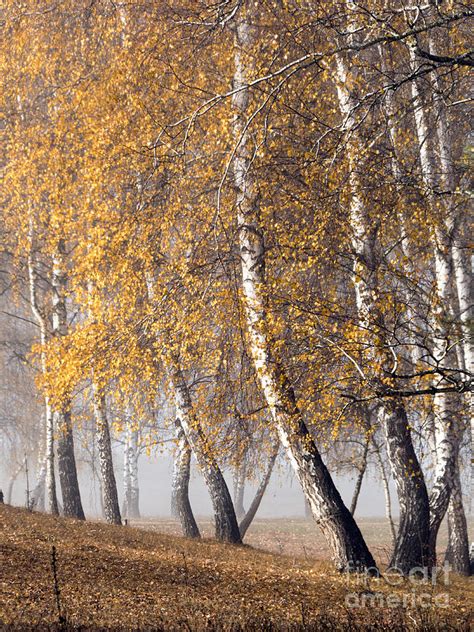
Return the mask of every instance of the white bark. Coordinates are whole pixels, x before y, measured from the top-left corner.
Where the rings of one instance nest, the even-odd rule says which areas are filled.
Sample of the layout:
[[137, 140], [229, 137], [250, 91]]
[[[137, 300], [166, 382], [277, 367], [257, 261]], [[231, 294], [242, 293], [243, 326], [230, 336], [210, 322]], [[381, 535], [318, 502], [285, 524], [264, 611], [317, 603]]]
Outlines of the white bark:
[[[439, 163], [436, 163], [434, 148], [436, 139], [430, 136], [428, 118], [417, 81], [411, 82], [414, 111], [414, 119], [419, 153], [422, 178], [426, 188], [427, 198], [433, 214], [431, 236], [435, 266], [436, 296], [433, 312], [433, 354], [436, 365], [443, 367], [448, 356], [448, 339], [444, 324], [445, 320], [450, 317], [452, 242], [449, 235], [449, 225], [452, 221], [449, 201], [447, 206], [440, 209], [446, 212], [444, 223], [436, 221], [441, 204], [436, 200], [435, 193], [447, 186], [452, 188], [452, 177], [445, 116], [438, 106], [437, 111], [438, 129], [437, 133]], [[440, 393], [434, 397], [434, 422], [436, 451], [435, 478], [430, 496], [431, 518], [430, 530], [431, 554], [434, 560], [436, 553], [436, 540], [439, 527], [448, 507], [450, 495], [453, 485], [460, 433], [459, 422], [453, 417], [452, 398], [448, 394]], [[411, 45], [410, 52], [412, 66], [416, 63], [415, 51]]]
[[381, 449], [374, 438], [372, 438], [372, 444], [373, 444], [379, 465], [385, 500], [385, 513], [390, 529], [393, 547], [395, 546], [397, 535], [393, 518], [392, 512], [391, 495], [390, 491], [389, 478], [381, 452]]
[[[358, 142], [356, 113], [358, 104], [350, 90], [351, 80], [347, 58], [339, 52], [335, 58], [338, 100], [343, 121], [342, 128], [348, 137], [346, 149], [349, 170], [350, 204], [350, 216], [353, 233], [352, 242], [354, 257], [353, 278], [360, 331], [371, 332], [381, 340], [380, 351], [387, 355], [387, 361], [393, 362], [388, 353], [390, 341], [387, 337], [383, 315], [378, 306], [380, 294], [378, 276], [379, 254], [377, 250], [377, 226], [370, 216], [361, 195], [363, 187], [359, 174], [360, 163], [364, 150], [363, 144]], [[400, 524], [391, 564], [408, 573], [413, 566], [423, 566], [427, 561], [429, 530], [428, 496], [422, 472], [412, 443], [410, 427], [402, 400], [386, 399], [382, 401], [382, 418], [387, 438], [387, 449], [400, 501]], [[372, 379], [373, 385], [383, 392], [385, 383], [375, 375]], [[348, 39], [353, 38], [350, 25]]]
[[[74, 449], [74, 442], [70, 408], [70, 402], [66, 402], [61, 408], [53, 412], [53, 416], [58, 435], [58, 467], [63, 503], [64, 514], [79, 519], [85, 519], [79, 487]], [[66, 252], [64, 240], [59, 240], [53, 260], [51, 283], [52, 287], [52, 336], [66, 336], [68, 329], [66, 299], [66, 290], [67, 278], [65, 268], [65, 260]]]
[[[44, 398], [45, 404], [45, 455], [46, 463], [45, 484], [46, 490], [45, 507], [47, 512], [57, 515], [59, 513], [56, 488], [55, 473], [54, 430], [54, 421], [53, 412], [49, 401], [49, 397], [46, 394]], [[36, 268], [33, 255], [33, 238], [32, 229], [30, 226], [30, 251], [28, 257], [28, 271], [29, 283], [30, 303], [33, 315], [39, 327], [40, 333], [41, 357], [41, 368], [44, 374], [46, 371], [46, 360], [45, 349], [48, 337], [47, 316], [39, 304], [38, 295], [38, 284]]]
[[246, 452], [242, 455], [241, 462], [235, 467], [234, 474], [234, 503], [237, 519], [242, 519], [245, 514], [244, 503], [245, 486], [247, 473], [247, 454]]
[[106, 521], [111, 524], [122, 524], [118, 498], [117, 488], [113, 464], [113, 459], [109, 424], [107, 416], [106, 403], [105, 395], [100, 391], [93, 380], [93, 400], [99, 461], [101, 480], [101, 492], [103, 509]]
[[[387, 129], [392, 149], [391, 165], [398, 193], [402, 200], [402, 208], [399, 213], [401, 230], [401, 249], [408, 267], [408, 273], [413, 272], [416, 259], [416, 254], [413, 250], [407, 227], [407, 220], [405, 209], [408, 205], [408, 201], [403, 183], [403, 171], [398, 152], [396, 117], [396, 105], [394, 99], [394, 94], [392, 90], [387, 90], [385, 94], [385, 110], [387, 117]], [[422, 349], [417, 345], [415, 336], [408, 334], [406, 342], [409, 346], [404, 353], [405, 357], [415, 370], [423, 354]], [[412, 305], [412, 299], [407, 291], [403, 291], [403, 298], [406, 308], [406, 321], [408, 325], [413, 324], [419, 329], [426, 329], [426, 323], [420, 322]], [[389, 70], [386, 59], [386, 51], [383, 46], [379, 46], [379, 55], [383, 74], [388, 76]]]
[[344, 504], [333, 482], [309, 433], [302, 415], [297, 406], [294, 392], [275, 353], [267, 322], [266, 308], [265, 259], [264, 238], [259, 216], [258, 193], [250, 171], [254, 148], [247, 128], [249, 113], [249, 92], [245, 88], [246, 82], [244, 54], [249, 51], [252, 44], [251, 28], [243, 15], [243, 6], [235, 23], [235, 54], [234, 88], [242, 88], [233, 96], [235, 152], [233, 165], [235, 186], [237, 194], [237, 215], [242, 277], [242, 287], [250, 349], [257, 376], [281, 442], [303, 489], [315, 519], [328, 539], [332, 548], [336, 565], [341, 569], [348, 570], [355, 567], [373, 567], [375, 563], [352, 516]]
[[[474, 375], [474, 341], [472, 329], [473, 306], [472, 273], [469, 250], [463, 243], [465, 218], [464, 208], [456, 209], [454, 192], [455, 188], [455, 180], [452, 145], [448, 128], [447, 111], [442, 99], [440, 77], [435, 73], [433, 77], [434, 85], [433, 101], [436, 124], [437, 151], [439, 162], [439, 186], [448, 196], [445, 223], [446, 240], [449, 247], [454, 275], [454, 283], [456, 291], [462, 340], [462, 349], [463, 357], [462, 361], [458, 361], [459, 367], [468, 371], [470, 375]], [[474, 478], [474, 414], [472, 394], [468, 393], [466, 397], [471, 431], [471, 492], [470, 497], [472, 501]], [[430, 36], [429, 47], [432, 54], [438, 54], [435, 37]]]
[[198, 526], [194, 517], [189, 499], [189, 484], [192, 452], [179, 418], [175, 421], [177, 440], [172, 483], [172, 515], [180, 520], [184, 537], [199, 538], [200, 534]]
[[139, 502], [138, 460], [139, 458], [138, 435], [138, 429], [133, 425], [132, 415], [127, 414], [125, 430], [124, 449], [124, 461], [123, 478], [124, 494], [123, 507], [122, 511], [124, 518], [131, 519], [135, 519], [140, 517]]
[[43, 454], [41, 454], [39, 459], [37, 481], [35, 486], [31, 494], [30, 503], [30, 509], [35, 510], [44, 510], [45, 504], [45, 486], [46, 480], [47, 460]]
[[46, 426], [46, 479], [45, 483], [46, 489], [46, 497], [45, 508], [47, 512], [58, 515], [59, 511], [57, 497], [55, 471], [54, 435], [55, 429], [53, 412], [46, 396], [45, 410]]
[[457, 461], [452, 490], [448, 508], [448, 547], [446, 553], [446, 560], [451, 566], [454, 572], [465, 575], [471, 575], [471, 564], [469, 552], [469, 543], [466, 516], [464, 510], [459, 468], [459, 461]]
[[353, 494], [350, 507], [350, 511], [353, 516], [355, 513], [362, 486], [363, 479], [365, 475], [367, 469], [368, 453], [370, 441], [370, 437], [367, 437], [365, 443], [363, 453], [360, 464], [357, 467], [358, 471], [358, 475], [356, 479], [356, 483]]
[[[115, 473], [114, 470], [111, 437], [109, 422], [107, 412], [107, 404], [105, 391], [99, 387], [94, 370], [93, 368], [91, 377], [93, 408], [95, 420], [95, 430], [97, 442], [99, 460], [100, 482], [101, 505], [106, 522], [113, 524], [122, 524]], [[88, 280], [88, 294], [90, 299], [92, 298], [94, 287], [93, 281]], [[89, 310], [89, 316], [93, 318], [92, 310]]]
[[239, 527], [242, 539], [243, 539], [257, 512], [269, 483], [276, 459], [278, 455], [280, 446], [278, 441], [275, 441], [272, 448], [268, 462], [256, 492], [247, 512], [245, 512], [239, 524]]
[[174, 358], [171, 373], [171, 378], [175, 395], [176, 417], [183, 430], [196, 458], [209, 490], [214, 511], [216, 539], [238, 544], [241, 540], [240, 533], [231, 497], [226, 483], [202, 429], [195, 416], [192, 405], [189, 389], [178, 362]]
[[[213, 455], [204, 431], [196, 416], [192, 403], [191, 394], [180, 364], [179, 357], [167, 352], [163, 358], [164, 364], [168, 367], [169, 377], [173, 390], [175, 399], [176, 417], [177, 426], [182, 428], [206, 482], [213, 506], [215, 523], [215, 533], [218, 540], [234, 543], [240, 543], [241, 539], [233, 503], [226, 482], [219, 466]], [[152, 276], [148, 274], [146, 281], [149, 300], [154, 301], [154, 285]], [[171, 343], [167, 345], [165, 340], [165, 347], [173, 348]]]

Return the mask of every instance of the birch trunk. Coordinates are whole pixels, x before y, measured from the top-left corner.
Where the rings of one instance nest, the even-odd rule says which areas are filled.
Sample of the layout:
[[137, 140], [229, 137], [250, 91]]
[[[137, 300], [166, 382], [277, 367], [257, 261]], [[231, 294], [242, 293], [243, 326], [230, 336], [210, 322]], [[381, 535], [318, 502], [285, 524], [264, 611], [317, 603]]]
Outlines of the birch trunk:
[[183, 535], [190, 538], [200, 538], [200, 532], [192, 510], [189, 498], [189, 487], [191, 460], [191, 450], [184, 431], [178, 418], [175, 423], [176, 428], [177, 442], [172, 483], [172, 512], [173, 516], [179, 519], [181, 524]]
[[[430, 524], [430, 554], [434, 564], [436, 560], [436, 541], [439, 528], [448, 508], [450, 494], [454, 486], [455, 466], [459, 444], [459, 428], [450, 406], [451, 398], [446, 394], [437, 394], [434, 399], [435, 414], [434, 419], [436, 450], [436, 460], [435, 479], [430, 496], [431, 519]], [[441, 209], [447, 212], [448, 225], [452, 223], [452, 216], [449, 208], [440, 209], [435, 198], [435, 191], [452, 187], [452, 178], [445, 117], [439, 106], [437, 110], [438, 130], [438, 152], [440, 163], [437, 169], [433, 141], [429, 135], [428, 119], [417, 81], [413, 80], [411, 85], [414, 108], [414, 117], [419, 153], [422, 178], [427, 190], [427, 198], [435, 218]], [[448, 354], [448, 340], [445, 330], [444, 323], [451, 315], [446, 307], [450, 305], [450, 284], [452, 264], [452, 243], [448, 228], [435, 220], [431, 231], [435, 268], [436, 292], [436, 302], [434, 307], [433, 338], [433, 354], [439, 366], [443, 366]], [[415, 51], [410, 47], [411, 62], [414, 67], [416, 62]], [[444, 172], [444, 178], [436, 174]]]
[[[403, 183], [403, 167], [400, 161], [398, 149], [397, 136], [396, 114], [397, 110], [393, 90], [387, 90], [385, 96], [385, 110], [387, 117], [388, 134], [392, 150], [391, 166], [397, 189], [402, 201], [402, 209], [400, 213], [401, 238], [401, 248], [409, 272], [414, 272], [414, 267], [416, 260], [416, 254], [413, 250], [411, 242], [408, 236], [406, 213], [404, 209], [410, 207]], [[405, 359], [409, 361], [415, 370], [418, 362], [422, 359], [423, 351], [417, 345], [416, 338], [409, 333], [406, 338], [406, 342], [409, 346], [408, 350], [404, 351]], [[406, 306], [406, 324], [415, 323], [418, 329], [426, 329], [426, 323], [421, 322], [412, 306], [412, 298], [407, 291], [403, 288], [402, 296]], [[378, 49], [382, 71], [387, 78], [390, 74], [386, 59], [386, 49], [380, 45]]]
[[[403, 184], [403, 169], [399, 158], [397, 138], [396, 113], [397, 109], [394, 100], [394, 94], [392, 90], [388, 90], [385, 95], [385, 109], [387, 117], [388, 134], [392, 148], [392, 170], [398, 191], [402, 201], [402, 207], [407, 208], [409, 204]], [[400, 222], [402, 230], [401, 248], [410, 273], [414, 271], [413, 265], [416, 260], [416, 255], [413, 251], [406, 227], [407, 220], [403, 209], [400, 214]], [[408, 346], [408, 350], [401, 349], [406, 362], [413, 367], [413, 372], [417, 370], [418, 363], [423, 360], [423, 351], [417, 344], [416, 337], [408, 333], [405, 342]], [[430, 338], [426, 323], [420, 321], [411, 305], [412, 298], [406, 291], [402, 289], [402, 299], [406, 306], [406, 321], [408, 325], [415, 323], [418, 329], [424, 331], [426, 339]], [[430, 415], [430, 423], [426, 425], [433, 464], [436, 464], [436, 436], [433, 415]], [[382, 71], [387, 78], [390, 72], [386, 61], [385, 47], [379, 46], [379, 54]]]
[[288, 456], [312, 510], [313, 515], [331, 546], [336, 566], [342, 570], [374, 567], [375, 563], [358, 527], [341, 498], [310, 434], [296, 402], [295, 393], [274, 351], [271, 336], [268, 330], [266, 310], [265, 261], [265, 249], [263, 232], [260, 224], [258, 194], [250, 172], [253, 150], [247, 127], [249, 112], [249, 96], [246, 83], [244, 55], [251, 47], [250, 27], [241, 13], [237, 15], [235, 29], [235, 65], [234, 88], [242, 88], [233, 96], [235, 149], [234, 164], [234, 180], [237, 197], [237, 217], [241, 263], [243, 296], [251, 354], [262, 390], [268, 405], [282, 445]]
[[[411, 568], [428, 565], [429, 541], [429, 509], [428, 496], [424, 479], [412, 442], [410, 425], [402, 399], [387, 398], [382, 401], [382, 419], [387, 441], [387, 450], [400, 501], [400, 524], [390, 565], [395, 566], [407, 574]], [[379, 258], [377, 248], [376, 227], [370, 217], [360, 193], [362, 189], [358, 169], [361, 147], [357, 146], [355, 113], [357, 109], [357, 103], [349, 91], [348, 61], [341, 53], [336, 58], [336, 74], [339, 105], [343, 119], [343, 130], [352, 134], [356, 140], [349, 141], [346, 149], [349, 167], [350, 205], [350, 215], [353, 232], [352, 244], [354, 253], [353, 278], [359, 322], [362, 331], [373, 331], [381, 341], [379, 350], [383, 355], [389, 347], [383, 315], [377, 306], [380, 294], [377, 273]], [[384, 383], [377, 376], [372, 379], [373, 385], [383, 392]], [[393, 358], [387, 357], [387, 362], [392, 362]]]
[[81, 520], [85, 519], [79, 488], [76, 464], [74, 453], [74, 442], [71, 415], [69, 411], [53, 411], [54, 424], [57, 430], [57, 453], [59, 478], [63, 503], [63, 512], [65, 516], [73, 517]]
[[385, 500], [385, 513], [390, 529], [393, 549], [395, 548], [396, 538], [397, 540], [395, 525], [393, 520], [389, 479], [381, 453], [380, 447], [373, 438], [373, 443], [379, 464], [379, 468], [381, 476]]
[[455, 474], [448, 509], [448, 533], [449, 535], [448, 548], [446, 552], [446, 561], [450, 564], [453, 571], [463, 575], [471, 575], [471, 563], [469, 553], [469, 543], [466, 516], [464, 512], [461, 483], [460, 479], [459, 464], [457, 460], [455, 470]]
[[436, 446], [436, 458], [435, 475], [430, 495], [430, 549], [434, 564], [436, 560], [436, 545], [437, 537], [441, 523], [445, 516], [455, 484], [455, 477], [456, 463], [458, 456], [460, 439], [453, 418], [452, 398], [443, 393], [443, 397], [435, 398], [435, 409], [434, 413]]
[[[454, 424], [449, 414], [449, 395], [440, 394], [435, 397], [435, 413], [433, 417], [432, 452], [435, 465], [435, 481], [430, 497], [430, 553], [434, 564], [437, 533], [448, 506], [454, 463], [458, 449]], [[435, 207], [434, 190], [442, 188], [453, 191], [452, 166], [450, 156], [445, 113], [442, 109], [440, 98], [435, 94], [438, 145], [440, 165], [438, 170], [435, 166], [435, 158], [432, 146], [434, 142], [429, 135], [427, 117], [417, 84], [415, 80], [412, 84], [412, 94], [414, 106], [414, 117], [418, 141], [421, 170], [430, 203]], [[451, 217], [448, 222], [453, 228], [445, 230], [438, 225], [431, 229], [431, 237], [434, 252], [437, 299], [438, 304], [432, 326], [434, 332], [433, 351], [436, 359], [441, 363], [446, 353], [446, 336], [443, 330], [443, 321], [446, 317], [442, 310], [450, 301], [449, 291], [451, 262], [450, 257], [459, 259], [460, 248], [456, 248], [454, 224]], [[393, 96], [389, 90], [386, 97], [389, 133], [394, 151], [393, 169], [395, 177], [399, 182], [402, 174], [396, 151]], [[386, 69], [383, 51], [381, 49], [382, 68]], [[415, 54], [411, 49], [411, 64], [415, 65]], [[463, 266], [458, 264], [459, 274], [463, 276]], [[408, 251], [408, 259], [413, 259]], [[453, 235], [450, 241], [448, 233]], [[441, 173], [441, 181], [437, 173]], [[413, 358], [415, 366], [417, 358]]]
[[95, 417], [97, 443], [101, 477], [101, 492], [103, 509], [106, 522], [110, 524], [122, 524], [121, 515], [119, 505], [116, 481], [113, 464], [113, 459], [109, 425], [107, 417], [106, 402], [105, 396], [100, 392], [94, 382], [93, 385], [94, 411]]
[[[163, 359], [168, 366], [170, 381], [174, 392], [177, 424], [181, 427], [202, 473], [210, 495], [214, 513], [216, 540], [232, 543], [241, 543], [241, 538], [233, 504], [225, 479], [213, 455], [203, 430], [196, 417], [193, 407], [189, 389], [180, 365], [179, 357], [168, 355]], [[154, 284], [151, 274], [146, 279], [149, 300], [154, 301]]]
[[[85, 519], [79, 487], [74, 449], [74, 443], [70, 409], [70, 402], [65, 402], [60, 410], [53, 413], [58, 436], [58, 444], [57, 448], [59, 476], [63, 501], [63, 510], [65, 515], [79, 519]], [[53, 336], [65, 336], [68, 330], [66, 300], [66, 285], [67, 279], [65, 271], [65, 258], [66, 252], [64, 240], [60, 240], [57, 247], [57, 252], [53, 258], [52, 279], [52, 288], [53, 292], [52, 301], [53, 310], [52, 314]]]
[[45, 501], [45, 485], [46, 479], [47, 459], [43, 456], [40, 460], [39, 465], [39, 469], [37, 481], [36, 485], [31, 494], [30, 507], [31, 510], [35, 510], [35, 509], [40, 511], [44, 509]]
[[367, 467], [368, 453], [370, 438], [367, 438], [366, 442], [364, 446], [364, 450], [362, 458], [358, 468], [358, 474], [350, 508], [350, 512], [353, 516], [355, 513], [362, 485], [363, 479], [365, 475]]
[[269, 459], [263, 476], [248, 510], [243, 517], [239, 525], [240, 532], [243, 539], [257, 512], [269, 483], [274, 466], [279, 450], [279, 442], [276, 442]]
[[[436, 126], [437, 152], [439, 164], [439, 182], [438, 187], [447, 196], [447, 211], [445, 223], [446, 231], [445, 243], [450, 252], [454, 274], [454, 279], [459, 307], [460, 323], [463, 336], [462, 345], [465, 367], [472, 374], [474, 370], [474, 341], [472, 327], [473, 296], [472, 291], [472, 272], [469, 251], [463, 242], [463, 237], [466, 219], [463, 207], [456, 208], [454, 196], [455, 186], [452, 145], [448, 129], [447, 112], [442, 96], [442, 87], [438, 75], [434, 73], [433, 78], [434, 86], [433, 97]], [[429, 47], [433, 54], [439, 54], [434, 36], [430, 35]]]
[[129, 461], [130, 457], [129, 452], [129, 434], [128, 421], [125, 430], [123, 461], [123, 497], [122, 514], [125, 519], [130, 519], [130, 514], [129, 510], [131, 498], [131, 487], [130, 466]]
[[139, 453], [138, 452], [138, 431], [132, 426], [131, 414], [126, 421], [124, 451], [124, 496], [122, 513], [128, 520], [140, 518], [139, 499], [138, 462]]
[[46, 490], [45, 507], [46, 511], [55, 515], [59, 515], [56, 486], [55, 463], [54, 428], [54, 417], [53, 412], [49, 404], [49, 400], [46, 396], [45, 400], [46, 415], [45, 413], [46, 423], [46, 477], [45, 484]]
[[9, 479], [6, 496], [5, 503], [11, 506], [12, 502], [12, 498], [14, 485], [18, 477], [23, 470], [23, 462], [13, 471]]
[[[434, 91], [433, 95], [435, 115], [437, 123], [436, 134], [441, 177], [440, 184], [444, 192], [450, 195], [447, 199], [448, 210], [446, 220], [446, 230], [454, 274], [454, 283], [456, 291], [462, 339], [463, 362], [459, 362], [459, 366], [468, 371], [471, 377], [474, 373], [474, 339], [472, 327], [473, 306], [472, 275], [471, 261], [468, 249], [463, 242], [466, 219], [463, 207], [457, 208], [454, 197], [455, 187], [455, 180], [452, 145], [449, 132], [446, 107], [442, 97], [441, 78], [435, 73], [433, 78], [434, 84]], [[472, 393], [467, 393], [466, 397], [470, 426], [471, 445], [470, 498], [472, 502], [474, 479], [474, 415]], [[453, 477], [453, 487], [456, 491], [456, 499], [451, 508], [452, 513], [457, 507], [460, 511], [459, 522], [453, 518], [453, 524], [462, 524], [465, 518], [462, 502], [462, 495], [458, 489], [459, 474], [456, 461], [456, 471]], [[434, 54], [438, 54], [435, 37], [430, 34], [429, 41], [430, 50]], [[458, 556], [459, 561], [469, 555], [467, 538], [465, 542], [466, 549], [463, 554]], [[461, 545], [462, 538], [458, 538], [457, 547]]]
[[429, 498], [424, 479], [412, 442], [410, 426], [405, 409], [400, 402], [395, 401], [385, 404], [383, 412], [384, 427], [387, 443], [387, 452], [392, 469], [392, 473], [396, 484], [400, 510], [399, 524], [390, 565], [398, 568], [407, 574], [413, 567], [423, 567], [431, 564], [431, 560], [429, 548], [430, 526]]
[[245, 452], [240, 463], [239, 463], [235, 470], [234, 485], [234, 503], [236, 515], [238, 520], [242, 519], [245, 515], [244, 500], [246, 476], [247, 474], [247, 456]]
[[[56, 486], [55, 471], [54, 430], [54, 418], [48, 396], [46, 394], [44, 398], [45, 408], [45, 439], [46, 443], [45, 448], [46, 470], [45, 486], [46, 490], [45, 507], [46, 511], [54, 515], [59, 514]], [[28, 270], [30, 303], [33, 315], [39, 327], [40, 333], [41, 357], [41, 369], [44, 374], [46, 371], [46, 359], [45, 350], [48, 336], [47, 317], [38, 300], [38, 286], [36, 268], [33, 256], [33, 229], [30, 222], [30, 239], [28, 259]]]
[[227, 485], [220, 469], [212, 454], [203, 431], [194, 414], [189, 389], [179, 366], [175, 360], [171, 377], [175, 394], [176, 414], [178, 420], [192, 449], [203, 475], [210, 494], [214, 511], [216, 539], [232, 543], [241, 543], [241, 538], [233, 504]]

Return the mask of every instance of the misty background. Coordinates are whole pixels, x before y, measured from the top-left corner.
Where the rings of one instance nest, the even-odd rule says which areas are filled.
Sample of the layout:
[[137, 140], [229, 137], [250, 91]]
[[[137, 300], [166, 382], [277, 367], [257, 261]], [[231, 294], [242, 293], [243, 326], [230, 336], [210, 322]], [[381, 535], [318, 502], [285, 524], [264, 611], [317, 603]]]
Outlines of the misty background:
[[[139, 462], [140, 508], [142, 517], [170, 517], [171, 489], [171, 481], [173, 465], [172, 455], [169, 451], [156, 455], [141, 454]], [[274, 472], [257, 514], [257, 518], [303, 517], [305, 513], [303, 496], [298, 482], [290, 472], [284, 459], [280, 458]], [[384, 493], [380, 483], [369, 469], [364, 479], [356, 513], [361, 517], [383, 517], [385, 505]], [[100, 516], [98, 472], [93, 476], [89, 465], [78, 460], [80, 483], [84, 508], [89, 517]], [[209, 495], [202, 477], [197, 466], [193, 463], [190, 485], [190, 498], [195, 513], [199, 516], [213, 516]], [[335, 475], [334, 479], [346, 505], [350, 504], [355, 482], [355, 475]], [[26, 479], [25, 472], [21, 472], [14, 484], [12, 498], [13, 504], [21, 506], [26, 505]], [[115, 472], [121, 503], [123, 499], [122, 455], [116, 447], [114, 451]], [[10, 476], [7, 460], [3, 461], [0, 470], [0, 488], [5, 492], [9, 484]], [[247, 509], [258, 482], [246, 484], [244, 503]], [[399, 514], [395, 486], [391, 484], [393, 515]], [[29, 486], [33, 488], [35, 481], [35, 463], [30, 463]], [[226, 470], [225, 475], [231, 493], [233, 489], [232, 471]], [[2, 451], [5, 459], [5, 450]]]

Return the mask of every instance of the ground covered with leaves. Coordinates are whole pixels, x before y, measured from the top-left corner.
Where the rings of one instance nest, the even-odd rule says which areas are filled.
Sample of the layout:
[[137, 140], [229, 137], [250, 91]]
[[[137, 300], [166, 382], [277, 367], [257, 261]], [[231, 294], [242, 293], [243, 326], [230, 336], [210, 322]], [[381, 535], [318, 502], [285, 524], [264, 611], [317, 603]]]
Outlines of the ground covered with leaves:
[[[273, 554], [245, 546], [222, 545], [210, 540], [195, 542], [178, 537], [131, 527], [118, 527], [54, 517], [0, 505], [1, 596], [0, 601], [0, 621], [4, 628], [30, 629], [197, 630], [336, 630], [383, 629], [400, 630], [469, 629], [469, 604], [473, 602], [474, 588], [472, 579], [450, 577], [448, 582], [438, 581], [437, 585], [406, 582], [394, 588], [384, 579], [367, 581], [362, 577], [348, 577], [334, 572], [328, 563], [306, 558]], [[56, 573], [53, 567], [53, 545], [55, 549]]]
[[[300, 517], [270, 518], [261, 518], [257, 516], [252, 523], [245, 537], [245, 543], [255, 548], [282, 555], [313, 560], [330, 560], [331, 552], [325, 538], [312, 519]], [[381, 517], [357, 517], [357, 522], [370, 549], [380, 564], [385, 565], [389, 563], [391, 551], [391, 532], [386, 519]], [[182, 533], [180, 524], [177, 520], [170, 518], [158, 517], [133, 519], [132, 525], [171, 535], [178, 535]], [[212, 538], [214, 531], [214, 525], [211, 517], [197, 516], [200, 532], [205, 537]], [[438, 548], [439, 560], [443, 560], [448, 540], [446, 524], [442, 523], [438, 537]], [[474, 529], [474, 524], [471, 520], [468, 524], [470, 532]]]

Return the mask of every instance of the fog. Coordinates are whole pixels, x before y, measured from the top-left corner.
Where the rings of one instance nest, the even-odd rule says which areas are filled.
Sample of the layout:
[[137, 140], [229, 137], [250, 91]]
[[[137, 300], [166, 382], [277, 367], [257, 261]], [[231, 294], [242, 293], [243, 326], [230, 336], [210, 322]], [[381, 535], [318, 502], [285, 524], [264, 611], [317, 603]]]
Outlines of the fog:
[[[143, 517], [170, 517], [171, 479], [173, 462], [169, 452], [158, 455], [141, 455], [139, 463], [140, 509]], [[283, 458], [279, 459], [256, 517], [267, 518], [300, 517], [304, 516], [304, 502], [299, 483], [291, 473]], [[369, 470], [364, 479], [357, 507], [357, 516], [362, 517], [384, 517], [385, 498], [381, 484]], [[78, 461], [83, 504], [88, 517], [100, 516], [100, 508], [98, 474], [94, 477], [89, 466]], [[193, 464], [190, 486], [190, 500], [197, 516], [212, 516], [212, 508], [205, 484], [197, 466]], [[350, 504], [355, 482], [354, 477], [335, 474], [334, 480], [346, 504]], [[25, 505], [26, 493], [26, 478], [23, 472], [15, 481], [12, 498], [13, 505]], [[115, 467], [118, 487], [121, 500], [123, 496], [122, 473], [122, 455], [115, 450]], [[6, 493], [10, 478], [7, 463], [3, 463], [0, 472], [0, 488]], [[246, 487], [245, 494], [246, 508], [256, 486], [249, 483]], [[395, 517], [398, 512], [395, 488], [392, 484], [392, 510]], [[29, 485], [30, 489], [35, 485], [34, 464], [30, 465]], [[232, 492], [232, 476], [230, 471], [226, 471], [225, 477]]]

